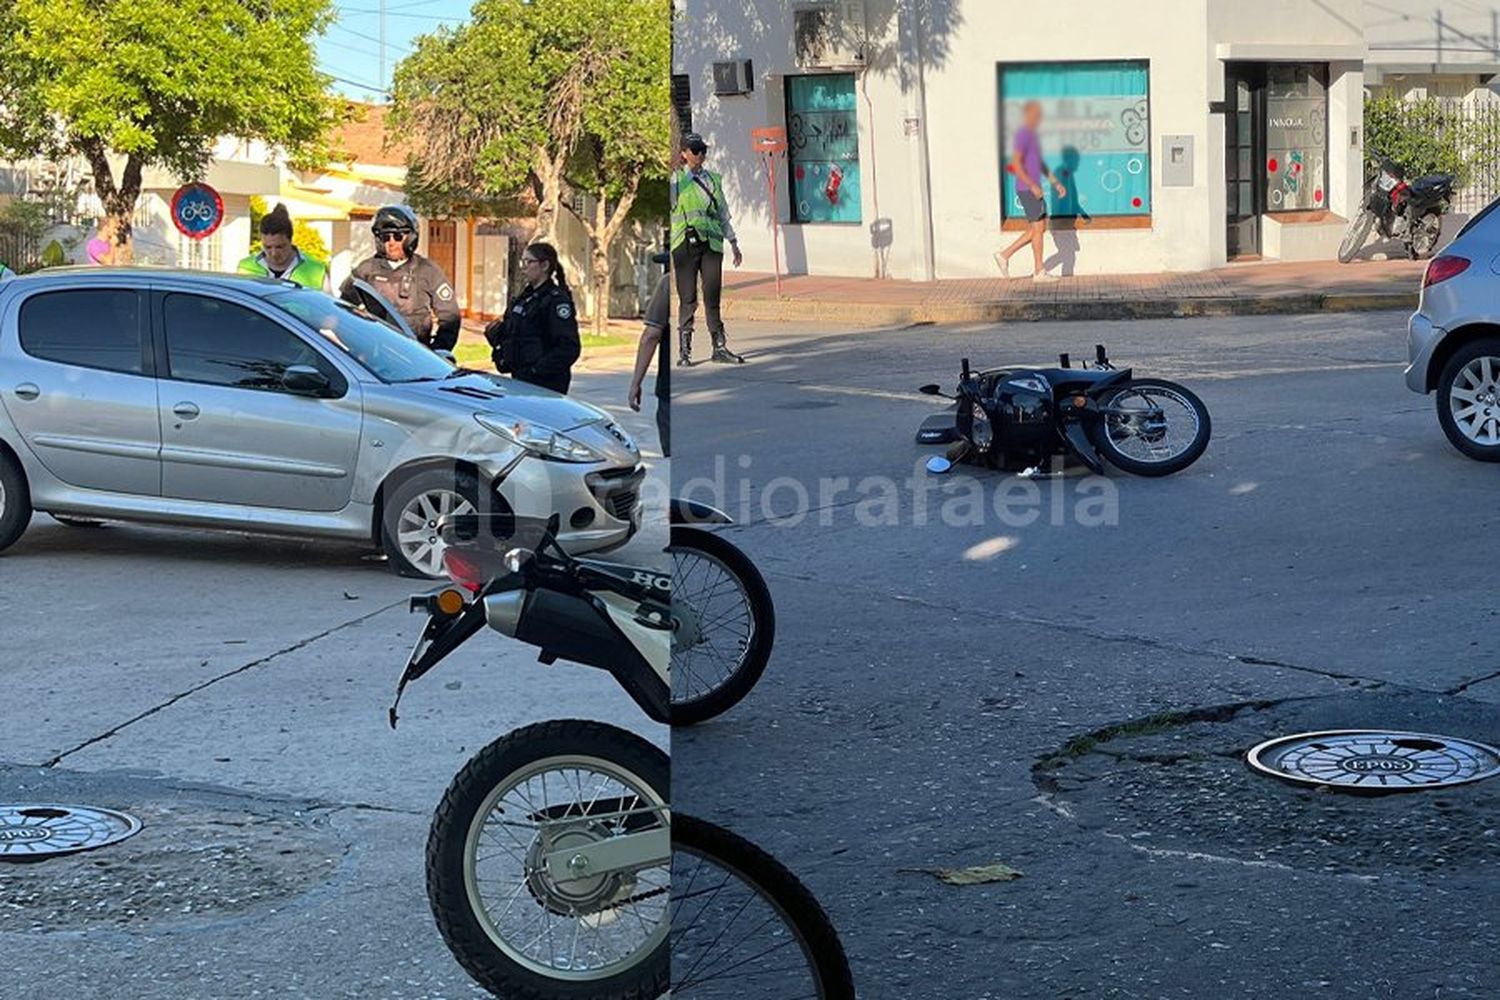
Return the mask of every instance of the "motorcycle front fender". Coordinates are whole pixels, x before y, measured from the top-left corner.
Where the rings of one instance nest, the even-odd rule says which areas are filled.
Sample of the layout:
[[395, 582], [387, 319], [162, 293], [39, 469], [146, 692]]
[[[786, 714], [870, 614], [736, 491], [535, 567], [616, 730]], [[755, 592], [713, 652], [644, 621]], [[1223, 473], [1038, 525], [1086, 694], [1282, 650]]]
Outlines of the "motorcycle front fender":
[[708, 524], [732, 524], [733, 520], [724, 512], [710, 505], [689, 499], [673, 497], [670, 502], [670, 524], [675, 525]]
[[1104, 474], [1105, 470], [1103, 462], [1082, 420], [1072, 420], [1063, 424], [1062, 428], [1064, 441], [1070, 450], [1095, 474]]

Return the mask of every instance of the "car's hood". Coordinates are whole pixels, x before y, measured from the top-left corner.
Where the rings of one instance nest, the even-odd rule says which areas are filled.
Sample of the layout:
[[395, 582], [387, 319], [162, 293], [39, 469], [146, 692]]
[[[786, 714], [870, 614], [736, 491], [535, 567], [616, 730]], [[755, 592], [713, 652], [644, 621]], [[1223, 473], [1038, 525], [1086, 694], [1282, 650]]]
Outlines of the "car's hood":
[[535, 422], [560, 431], [568, 431], [610, 418], [605, 411], [590, 404], [516, 380], [486, 373], [474, 372], [440, 381], [390, 384], [382, 387], [380, 392], [440, 406], [446, 410], [474, 413], [500, 413]]

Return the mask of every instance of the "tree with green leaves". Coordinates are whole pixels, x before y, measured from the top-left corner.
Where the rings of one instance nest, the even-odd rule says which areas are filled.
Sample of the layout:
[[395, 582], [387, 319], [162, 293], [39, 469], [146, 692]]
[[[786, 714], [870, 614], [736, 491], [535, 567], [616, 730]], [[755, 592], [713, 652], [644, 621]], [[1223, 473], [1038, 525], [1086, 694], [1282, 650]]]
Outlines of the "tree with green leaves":
[[664, 187], [669, 168], [670, 0], [478, 0], [470, 23], [423, 37], [394, 73], [393, 124], [413, 146], [406, 188], [419, 208], [435, 215], [461, 210], [506, 214], [528, 195], [535, 200], [537, 239], [554, 241], [560, 210], [573, 208], [571, 194], [578, 190], [593, 196], [594, 208], [578, 215], [592, 241], [591, 282], [595, 295], [595, 330], [601, 330], [608, 312], [609, 252], [644, 188]]
[[0, 91], [0, 151], [12, 158], [81, 156], [89, 166], [105, 212], [104, 235], [116, 246], [116, 261], [132, 260], [131, 223], [145, 167], [164, 167], [186, 181], [202, 178], [215, 143], [222, 135], [261, 140], [304, 162], [317, 163], [328, 156], [324, 141], [345, 107], [327, 92], [328, 78], [317, 71], [313, 39], [332, 23], [331, 0], [7, 0], [0, 9]]

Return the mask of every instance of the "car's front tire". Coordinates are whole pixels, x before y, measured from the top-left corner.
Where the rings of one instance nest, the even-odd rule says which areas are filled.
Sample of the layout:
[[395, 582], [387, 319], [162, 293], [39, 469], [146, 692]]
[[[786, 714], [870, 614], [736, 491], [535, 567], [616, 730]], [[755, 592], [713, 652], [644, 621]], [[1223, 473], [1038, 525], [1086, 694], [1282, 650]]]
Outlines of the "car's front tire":
[[436, 532], [438, 518], [446, 514], [477, 513], [479, 503], [479, 482], [473, 474], [462, 470], [431, 470], [415, 474], [399, 482], [387, 494], [382, 513], [382, 543], [392, 569], [400, 575], [415, 578], [438, 579], [445, 577], [442, 559], [443, 545]]
[[19, 461], [0, 448], [0, 550], [4, 550], [20, 538], [29, 523], [33, 512], [30, 500], [29, 487]]
[[1451, 444], [1466, 456], [1479, 461], [1500, 462], [1500, 336], [1475, 340], [1460, 347], [1444, 366], [1436, 388], [1436, 405], [1440, 425]]

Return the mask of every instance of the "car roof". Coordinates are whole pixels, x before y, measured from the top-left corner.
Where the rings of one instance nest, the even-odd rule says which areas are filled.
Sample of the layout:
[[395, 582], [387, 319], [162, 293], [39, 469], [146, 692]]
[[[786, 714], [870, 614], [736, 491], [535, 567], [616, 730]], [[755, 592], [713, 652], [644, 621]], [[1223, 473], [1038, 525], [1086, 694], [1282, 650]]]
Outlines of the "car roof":
[[289, 280], [235, 273], [226, 273], [145, 265], [123, 266], [72, 265], [45, 269], [16, 277], [4, 284], [20, 288], [34, 288], [50, 286], [83, 287], [98, 285], [118, 286], [123, 283], [142, 287], [154, 283], [176, 286], [238, 291], [263, 296], [278, 291], [301, 286]]

